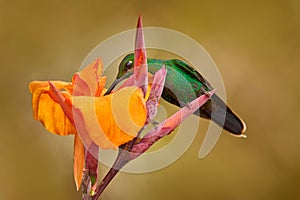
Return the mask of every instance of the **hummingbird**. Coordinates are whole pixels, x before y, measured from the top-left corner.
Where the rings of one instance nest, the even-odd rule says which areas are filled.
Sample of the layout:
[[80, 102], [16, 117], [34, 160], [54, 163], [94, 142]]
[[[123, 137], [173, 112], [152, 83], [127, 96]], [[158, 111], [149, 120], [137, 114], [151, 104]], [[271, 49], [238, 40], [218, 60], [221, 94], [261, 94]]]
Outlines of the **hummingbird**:
[[[148, 70], [149, 73], [153, 74], [164, 66], [167, 70], [164, 89], [163, 88], [162, 98], [166, 101], [179, 107], [183, 107], [196, 98], [214, 89], [209, 82], [195, 69], [183, 61], [178, 59], [162, 60], [161, 59], [147, 58]], [[242, 119], [235, 114], [224, 102], [219, 96], [215, 94], [202, 106], [194, 114], [206, 119], [212, 120], [221, 127], [233, 135], [241, 137], [244, 137], [243, 133], [245, 132], [246, 128], [245, 124]], [[126, 55], [119, 65], [117, 77], [105, 94], [109, 94], [115, 87], [119, 83], [133, 74], [134, 60], [134, 53]]]

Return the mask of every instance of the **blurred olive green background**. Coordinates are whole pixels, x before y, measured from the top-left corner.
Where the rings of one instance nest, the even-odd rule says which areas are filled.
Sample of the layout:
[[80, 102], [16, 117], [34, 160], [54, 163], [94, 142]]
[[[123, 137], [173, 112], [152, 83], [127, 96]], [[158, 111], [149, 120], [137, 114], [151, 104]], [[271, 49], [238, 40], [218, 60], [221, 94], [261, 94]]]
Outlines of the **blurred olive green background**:
[[[138, 15], [142, 13], [144, 26], [152, 26], [174, 29], [191, 37], [201, 44], [210, 54], [218, 66], [224, 80], [229, 104], [243, 117], [247, 124], [248, 139], [239, 139], [224, 133], [210, 155], [201, 161], [197, 157], [201, 141], [205, 132], [200, 130], [196, 139], [186, 153], [176, 162], [167, 168], [148, 174], [131, 174], [121, 173], [112, 182], [102, 196], [103, 200], [121, 199], [125, 200], [184, 199], [234, 199], [238, 200], [293, 199], [300, 198], [300, 169], [299, 98], [300, 12], [300, 0], [266, 1], [255, 0], [247, 1], [141, 1], [76, 1], [0, 0], [0, 68], [1, 106], [0, 123], [0, 200], [34, 199], [53, 200], [81, 200], [81, 193], [76, 191], [72, 173], [72, 165], [73, 137], [57, 137], [45, 131], [41, 124], [33, 120], [31, 108], [31, 96], [28, 90], [28, 83], [33, 80], [69, 80], [78, 69], [82, 61], [95, 46], [112, 35], [135, 27]], [[99, 174], [104, 175], [106, 167]]]

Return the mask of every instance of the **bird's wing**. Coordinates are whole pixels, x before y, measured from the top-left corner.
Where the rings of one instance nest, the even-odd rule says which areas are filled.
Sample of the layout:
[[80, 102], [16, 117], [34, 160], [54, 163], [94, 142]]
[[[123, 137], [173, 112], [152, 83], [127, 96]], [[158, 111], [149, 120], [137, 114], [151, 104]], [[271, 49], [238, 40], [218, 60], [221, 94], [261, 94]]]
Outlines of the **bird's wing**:
[[207, 80], [196, 70], [192, 67], [186, 63], [178, 59], [175, 59], [173, 60], [175, 64], [180, 66], [185, 72], [186, 73], [191, 75], [192, 76], [196, 77], [204, 86], [210, 90], [214, 89], [213, 88]]

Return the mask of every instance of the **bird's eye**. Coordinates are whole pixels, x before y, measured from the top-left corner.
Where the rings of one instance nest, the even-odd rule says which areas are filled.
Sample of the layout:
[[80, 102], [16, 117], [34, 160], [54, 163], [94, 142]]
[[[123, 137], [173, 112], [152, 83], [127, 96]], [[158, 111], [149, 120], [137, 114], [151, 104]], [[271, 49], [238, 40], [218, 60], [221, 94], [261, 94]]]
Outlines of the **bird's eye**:
[[131, 60], [127, 62], [125, 66], [128, 71], [132, 66], [133, 62]]

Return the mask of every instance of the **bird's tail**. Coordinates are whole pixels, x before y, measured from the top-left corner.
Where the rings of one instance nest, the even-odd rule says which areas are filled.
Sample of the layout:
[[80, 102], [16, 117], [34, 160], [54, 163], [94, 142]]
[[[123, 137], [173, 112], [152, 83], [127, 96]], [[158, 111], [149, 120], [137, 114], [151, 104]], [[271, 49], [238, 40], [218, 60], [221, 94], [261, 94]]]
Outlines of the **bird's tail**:
[[245, 132], [246, 128], [245, 124], [242, 119], [235, 114], [223, 101], [222, 99], [215, 94], [216, 95], [213, 95], [209, 101], [200, 108], [200, 112], [194, 113], [204, 118], [210, 119], [223, 128], [231, 133], [236, 136], [244, 136], [243, 133]]

